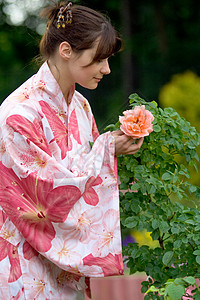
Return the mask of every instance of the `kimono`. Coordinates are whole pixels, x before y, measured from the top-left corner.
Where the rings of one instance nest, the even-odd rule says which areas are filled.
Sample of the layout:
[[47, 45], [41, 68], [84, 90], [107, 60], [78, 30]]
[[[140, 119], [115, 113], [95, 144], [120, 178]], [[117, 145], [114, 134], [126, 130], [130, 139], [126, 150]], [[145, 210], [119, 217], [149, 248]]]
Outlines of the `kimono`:
[[74, 300], [78, 291], [89, 289], [89, 282], [88, 278], [110, 276], [123, 274], [119, 208], [119, 200], [116, 159], [114, 153], [114, 139], [110, 132], [99, 135], [89, 104], [85, 98], [72, 87], [68, 106], [59, 86], [45, 61], [36, 74], [29, 79], [10, 95], [2, 104], [0, 110], [0, 170], [1, 174], [0, 187], [0, 299], [57, 299]]

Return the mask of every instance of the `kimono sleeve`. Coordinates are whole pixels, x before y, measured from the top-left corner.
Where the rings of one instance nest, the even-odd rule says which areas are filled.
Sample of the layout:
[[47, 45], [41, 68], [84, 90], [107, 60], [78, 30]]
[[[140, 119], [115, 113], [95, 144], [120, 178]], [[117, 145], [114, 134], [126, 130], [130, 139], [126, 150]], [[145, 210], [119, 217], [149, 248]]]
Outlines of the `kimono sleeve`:
[[[3, 174], [0, 186], [0, 203], [3, 209], [6, 214], [26, 240], [35, 250], [43, 255], [62, 269], [85, 276], [100, 276], [121, 274], [122, 267], [119, 221], [118, 209], [112, 209], [106, 206], [107, 219], [115, 217], [115, 230], [118, 240], [111, 250], [98, 252], [95, 242], [98, 238], [87, 234], [84, 240], [80, 238], [79, 232], [76, 225], [71, 231], [73, 225], [68, 221], [68, 217], [75, 205], [89, 207], [88, 212], [94, 218], [95, 212], [98, 216], [96, 218], [97, 222], [102, 222], [104, 213], [99, 204], [99, 197], [95, 188], [98, 184], [100, 187], [102, 183], [101, 174], [101, 170], [110, 159], [114, 171], [114, 151], [113, 138], [109, 132], [97, 138], [93, 148], [88, 155], [85, 156], [82, 162], [82, 168], [87, 169], [86, 176], [76, 176], [58, 161], [53, 156], [45, 135], [42, 129], [42, 125], [40, 120], [35, 119], [31, 121], [20, 115], [10, 115], [3, 126], [2, 131], [2, 139], [5, 149], [4, 154], [5, 158], [1, 160], [0, 165], [1, 174]], [[102, 266], [107, 264], [105, 273]], [[117, 267], [113, 269], [113, 261]], [[96, 199], [93, 203], [91, 199]]]

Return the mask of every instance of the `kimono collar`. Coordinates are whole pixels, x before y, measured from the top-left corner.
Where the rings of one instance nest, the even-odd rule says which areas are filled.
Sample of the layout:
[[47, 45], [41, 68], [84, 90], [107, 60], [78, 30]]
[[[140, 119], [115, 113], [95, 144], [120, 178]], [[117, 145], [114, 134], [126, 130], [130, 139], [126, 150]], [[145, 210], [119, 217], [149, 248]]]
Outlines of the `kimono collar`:
[[[43, 64], [38, 71], [35, 77], [35, 83], [37, 87], [43, 90], [44, 90], [59, 102], [62, 101], [62, 102], [66, 100], [65, 99], [62, 92], [60, 87], [52, 73], [48, 65], [47, 61], [43, 63]], [[75, 89], [75, 85], [72, 85], [72, 86], [70, 89], [68, 97], [68, 104], [70, 104], [72, 100], [74, 93]]]

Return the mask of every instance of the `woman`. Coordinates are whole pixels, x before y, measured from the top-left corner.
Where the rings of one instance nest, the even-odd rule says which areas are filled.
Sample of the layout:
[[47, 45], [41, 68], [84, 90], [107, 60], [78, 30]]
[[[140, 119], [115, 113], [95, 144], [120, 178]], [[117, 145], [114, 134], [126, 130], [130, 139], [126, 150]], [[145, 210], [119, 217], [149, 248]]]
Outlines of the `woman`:
[[121, 49], [121, 41], [118, 34], [104, 16], [86, 7], [63, 3], [59, 3], [45, 9], [42, 14], [48, 18], [47, 29], [40, 43], [40, 49], [45, 61], [37, 73], [23, 84], [4, 101], [0, 110], [1, 140], [0, 165], [1, 173], [0, 194], [0, 299], [76, 299], [79, 291], [89, 290], [89, 278], [123, 274], [123, 268], [121, 247], [116, 158], [117, 154], [134, 154], [142, 146], [143, 138], [136, 144], [132, 144], [132, 138], [126, 136], [120, 131], [99, 135], [90, 107], [86, 99], [74, 89], [75, 82], [89, 89], [95, 89], [103, 76], [110, 73], [108, 58]]

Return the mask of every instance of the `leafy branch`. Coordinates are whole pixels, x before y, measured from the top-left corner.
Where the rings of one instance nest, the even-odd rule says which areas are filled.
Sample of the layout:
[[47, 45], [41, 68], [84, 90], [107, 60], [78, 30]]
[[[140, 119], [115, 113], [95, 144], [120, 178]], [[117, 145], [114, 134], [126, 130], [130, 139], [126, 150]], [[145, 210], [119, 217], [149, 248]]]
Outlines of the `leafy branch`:
[[[120, 193], [121, 217], [122, 230], [134, 230], [151, 232], [152, 239], [158, 241], [158, 246], [153, 249], [148, 246], [140, 246], [136, 243], [130, 243], [123, 249], [123, 253], [127, 258], [127, 265], [132, 273], [139, 271], [146, 273], [149, 279], [142, 284], [142, 292], [147, 293], [144, 299], [168, 299], [177, 300], [187, 293], [186, 290], [189, 285], [194, 285], [193, 299], [200, 299], [200, 291], [194, 280], [200, 277], [200, 214], [198, 209], [197, 202], [200, 197], [200, 188], [189, 183], [190, 175], [188, 168], [191, 164], [196, 169], [195, 160], [199, 160], [196, 150], [200, 143], [200, 136], [194, 128], [171, 107], [163, 109], [157, 106], [156, 102], [147, 102], [134, 93], [130, 98], [130, 104], [133, 109], [135, 105], [144, 105], [154, 116], [153, 132], [145, 140], [141, 149], [133, 156], [118, 156], [118, 167], [121, 184], [120, 189], [126, 192]], [[110, 130], [119, 128], [119, 123], [109, 126]], [[171, 294], [176, 289], [175, 296]], [[184, 204], [189, 202], [189, 207]]]

